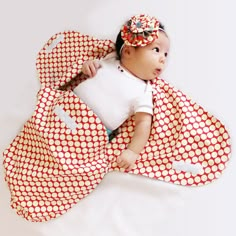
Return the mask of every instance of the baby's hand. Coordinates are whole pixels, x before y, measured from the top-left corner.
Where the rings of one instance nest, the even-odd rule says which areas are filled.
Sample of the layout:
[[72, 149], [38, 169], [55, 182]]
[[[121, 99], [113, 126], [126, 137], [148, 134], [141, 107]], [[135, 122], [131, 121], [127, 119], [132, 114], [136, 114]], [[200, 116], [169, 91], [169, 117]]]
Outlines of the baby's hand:
[[97, 72], [97, 71], [101, 66], [101, 65], [98, 60], [92, 60], [84, 62], [83, 66], [82, 67], [82, 72], [89, 77], [90, 77], [90, 78], [95, 76]]
[[134, 166], [135, 162], [137, 159], [139, 155], [131, 150], [129, 149], [125, 149], [127, 150], [124, 150], [122, 154], [118, 157], [117, 161], [118, 165], [120, 168], [124, 168], [128, 170], [126, 171], [130, 171]]

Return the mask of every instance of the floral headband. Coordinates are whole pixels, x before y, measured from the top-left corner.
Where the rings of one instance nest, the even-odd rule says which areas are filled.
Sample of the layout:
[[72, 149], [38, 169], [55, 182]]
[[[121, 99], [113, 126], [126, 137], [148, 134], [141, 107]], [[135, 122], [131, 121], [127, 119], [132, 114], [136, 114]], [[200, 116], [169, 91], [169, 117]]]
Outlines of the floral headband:
[[[130, 19], [126, 24], [125, 23], [121, 29], [121, 37], [124, 41], [124, 45], [133, 46], [145, 46], [149, 44], [155, 40], [158, 36], [159, 30], [160, 30], [159, 26], [159, 22], [155, 17], [151, 17], [147, 15], [143, 14], [139, 14], [141, 15], [136, 15], [130, 18]], [[122, 46], [121, 51], [123, 47], [124, 46]]]

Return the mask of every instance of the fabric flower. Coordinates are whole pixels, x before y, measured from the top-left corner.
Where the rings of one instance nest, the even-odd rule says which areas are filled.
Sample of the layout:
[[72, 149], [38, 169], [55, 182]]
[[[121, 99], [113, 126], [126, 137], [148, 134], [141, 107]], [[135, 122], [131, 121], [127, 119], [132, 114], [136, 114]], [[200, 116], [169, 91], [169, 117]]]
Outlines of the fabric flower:
[[147, 15], [143, 14], [139, 14], [141, 15], [136, 15], [132, 17], [131, 18], [122, 28], [121, 31], [121, 36], [124, 41], [125, 44], [131, 46], [145, 46], [149, 44], [158, 37], [159, 27], [159, 22], [155, 17], [151, 17]]

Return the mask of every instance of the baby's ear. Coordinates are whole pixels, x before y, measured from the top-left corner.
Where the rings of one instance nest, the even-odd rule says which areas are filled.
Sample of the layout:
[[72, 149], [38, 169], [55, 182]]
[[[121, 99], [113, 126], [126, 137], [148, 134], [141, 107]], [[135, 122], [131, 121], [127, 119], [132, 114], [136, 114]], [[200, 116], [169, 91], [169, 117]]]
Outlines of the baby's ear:
[[125, 45], [122, 50], [122, 57], [125, 56], [123, 57], [127, 57], [127, 58], [132, 56], [134, 51], [135, 51], [135, 48], [132, 46]]

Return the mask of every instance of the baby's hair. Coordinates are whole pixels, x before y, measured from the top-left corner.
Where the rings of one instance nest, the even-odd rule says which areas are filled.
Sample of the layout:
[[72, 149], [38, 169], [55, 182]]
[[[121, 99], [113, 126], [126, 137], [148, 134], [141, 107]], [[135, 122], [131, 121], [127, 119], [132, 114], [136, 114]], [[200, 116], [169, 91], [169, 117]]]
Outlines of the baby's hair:
[[[120, 31], [117, 36], [115, 46], [117, 55], [119, 60], [121, 59], [120, 51], [122, 46], [123, 46], [124, 42], [121, 36], [121, 31]], [[159, 23], [159, 28], [166, 34], [164, 25], [160, 22]]]

